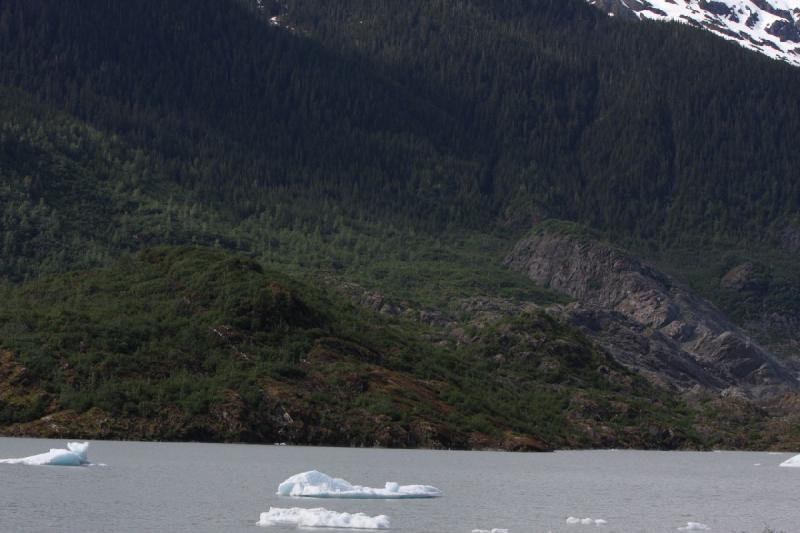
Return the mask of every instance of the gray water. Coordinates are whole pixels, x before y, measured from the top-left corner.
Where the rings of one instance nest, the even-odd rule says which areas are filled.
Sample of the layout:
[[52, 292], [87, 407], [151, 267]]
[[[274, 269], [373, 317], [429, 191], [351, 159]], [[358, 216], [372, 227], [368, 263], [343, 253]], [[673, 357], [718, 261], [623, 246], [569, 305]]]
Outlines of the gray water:
[[[597, 451], [532, 454], [485, 452], [416, 451], [237, 445], [93, 442], [89, 451], [90, 461], [108, 466], [88, 467], [37, 467], [0, 464], [0, 532], [245, 531], [260, 533], [287, 531], [293, 528], [260, 528], [254, 524], [269, 507], [325, 507], [331, 510], [389, 515], [397, 532], [470, 532], [475, 528], [507, 528], [512, 532], [674, 532], [689, 521], [705, 523], [715, 532], [800, 531], [800, 470], [776, 466], [792, 454]], [[435, 485], [445, 492], [442, 498], [427, 500], [384, 501], [318, 500], [276, 497], [277, 485], [292, 474], [314, 469], [364, 485], [382, 487], [386, 481]], [[64, 441], [29, 439], [0, 439], [0, 457], [22, 457], [66, 446]], [[607, 519], [607, 526], [566, 525], [568, 516]]]

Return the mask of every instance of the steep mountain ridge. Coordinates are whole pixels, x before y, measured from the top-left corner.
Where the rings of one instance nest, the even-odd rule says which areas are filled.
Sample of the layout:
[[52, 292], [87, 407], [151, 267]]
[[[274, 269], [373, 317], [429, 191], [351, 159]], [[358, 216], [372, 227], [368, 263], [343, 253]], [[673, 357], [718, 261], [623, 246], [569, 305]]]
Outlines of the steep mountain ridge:
[[615, 17], [643, 20], [676, 21], [704, 29], [726, 39], [735, 41], [745, 47], [773, 58], [785, 61], [796, 66], [800, 66], [800, 7], [796, 0], [587, 0], [593, 5]]

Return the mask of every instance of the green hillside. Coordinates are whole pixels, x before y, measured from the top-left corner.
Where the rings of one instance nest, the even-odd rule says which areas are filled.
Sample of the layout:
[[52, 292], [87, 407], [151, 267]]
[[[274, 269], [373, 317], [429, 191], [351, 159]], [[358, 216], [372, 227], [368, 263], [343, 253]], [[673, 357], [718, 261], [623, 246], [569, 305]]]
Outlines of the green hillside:
[[[465, 347], [452, 342], [430, 343], [437, 331], [404, 320], [381, 317], [351, 304], [339, 294], [309, 286], [241, 256], [199, 248], [155, 248], [118, 260], [111, 268], [44, 277], [17, 287], [5, 287], [0, 315], [0, 432], [54, 437], [63, 433], [88, 437], [309, 443], [314, 444], [544, 449], [553, 446], [703, 447], [732, 437], [721, 425], [710, 436], [697, 433], [700, 414], [616, 365], [575, 332], [543, 315], [525, 314], [483, 330]], [[507, 355], [501, 360], [493, 356], [501, 350]]]
[[[592, 234], [655, 260], [743, 324], [769, 322], [774, 312], [785, 318], [785, 329], [756, 329], [761, 341], [791, 346], [793, 319], [800, 321], [800, 218], [800, 155], [793, 141], [800, 130], [800, 71], [681, 25], [630, 24], [605, 17], [580, 0], [426, 1], [273, 1], [225, 0], [113, 2], [109, 0], [8, 0], [0, 3], [0, 273], [5, 304], [0, 311], [0, 414], [5, 433], [53, 435], [41, 416], [55, 416], [66, 432], [91, 436], [462, 447], [641, 446], [775, 445], [776, 431], [745, 439], [743, 426], [761, 427], [765, 413], [678, 403], [615, 367], [612, 379], [598, 369], [612, 364], [571, 329], [540, 315], [508, 318], [473, 332], [467, 345], [420, 321], [374, 314], [337, 295], [349, 283], [419, 310], [460, 316], [459, 299], [474, 297], [542, 303], [567, 301], [500, 266], [502, 258], [537, 221], [557, 218], [592, 228]], [[751, 262], [758, 278], [742, 292], [719, 285], [729, 269]], [[300, 307], [275, 307], [272, 282]], [[539, 354], [495, 363], [497, 353]]]

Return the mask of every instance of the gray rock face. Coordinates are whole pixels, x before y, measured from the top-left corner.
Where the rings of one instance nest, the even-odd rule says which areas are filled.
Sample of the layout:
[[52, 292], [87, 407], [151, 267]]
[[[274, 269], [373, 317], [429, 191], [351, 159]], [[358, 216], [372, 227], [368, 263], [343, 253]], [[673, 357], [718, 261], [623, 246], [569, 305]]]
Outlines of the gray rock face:
[[526, 275], [535, 282], [575, 298], [577, 302], [555, 310], [567, 320], [582, 329], [624, 365], [639, 371], [653, 381], [682, 391], [697, 387], [718, 391], [739, 391], [754, 399], [768, 398], [799, 388], [795, 376], [770, 354], [754, 342], [707, 301], [694, 295], [671, 278], [628, 254], [611, 246], [578, 237], [556, 233], [545, 234], [521, 240], [504, 262], [507, 266]]

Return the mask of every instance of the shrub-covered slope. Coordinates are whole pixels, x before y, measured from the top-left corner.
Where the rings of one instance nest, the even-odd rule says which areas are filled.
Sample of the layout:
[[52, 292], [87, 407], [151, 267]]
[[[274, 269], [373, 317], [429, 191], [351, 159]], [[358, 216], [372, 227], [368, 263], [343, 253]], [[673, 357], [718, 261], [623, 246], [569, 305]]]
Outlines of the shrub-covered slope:
[[[577, 333], [542, 314], [526, 313], [474, 330], [468, 343], [436, 342], [435, 331], [413, 323], [372, 314], [337, 295], [292, 280], [243, 257], [201, 248], [157, 248], [120, 259], [110, 268], [41, 278], [18, 287], [5, 287], [0, 315], [0, 432], [17, 435], [267, 442], [283, 441], [318, 444], [527, 449], [585, 446], [701, 447], [714, 441], [699, 437], [697, 413], [616, 364]], [[714, 439], [725, 441], [731, 435], [713, 426]]]

